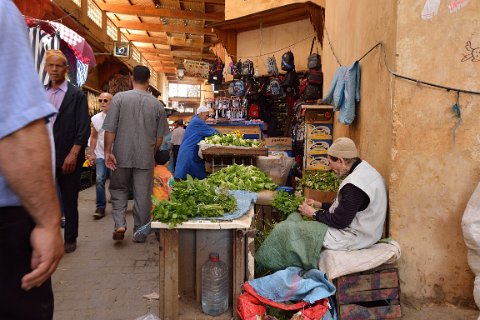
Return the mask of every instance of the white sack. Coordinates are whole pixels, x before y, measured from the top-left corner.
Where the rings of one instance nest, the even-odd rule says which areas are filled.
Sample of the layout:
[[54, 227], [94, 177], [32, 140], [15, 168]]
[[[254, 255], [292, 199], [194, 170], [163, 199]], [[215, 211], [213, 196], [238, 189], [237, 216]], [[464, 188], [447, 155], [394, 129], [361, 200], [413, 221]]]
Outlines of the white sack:
[[393, 263], [399, 259], [401, 254], [400, 246], [396, 241], [392, 240], [388, 243], [377, 243], [370, 247], [369, 248], [349, 251], [339, 251], [327, 249], [322, 249], [319, 261], [319, 269], [327, 274], [327, 277], [332, 280], [341, 276], [354, 273], [370, 270], [385, 263], [388, 264]]
[[462, 227], [465, 243], [468, 249], [468, 262], [471, 269], [476, 275], [473, 292], [475, 301], [478, 307], [480, 308], [480, 239], [480, 182], [476, 188], [471, 197], [464, 212], [461, 225]]

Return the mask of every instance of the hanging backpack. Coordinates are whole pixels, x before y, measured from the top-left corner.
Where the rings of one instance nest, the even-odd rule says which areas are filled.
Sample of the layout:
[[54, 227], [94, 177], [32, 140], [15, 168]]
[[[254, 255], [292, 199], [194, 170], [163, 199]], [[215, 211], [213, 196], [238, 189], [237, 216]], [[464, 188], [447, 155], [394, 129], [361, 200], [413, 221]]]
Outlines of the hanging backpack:
[[242, 63], [242, 76], [249, 77], [253, 76], [254, 72], [254, 66], [252, 61], [248, 59]]
[[233, 94], [238, 97], [239, 96], [244, 96], [245, 91], [244, 90], [244, 84], [242, 80], [235, 80], [237, 81], [233, 82], [234, 86], [233, 87]]
[[295, 68], [294, 61], [294, 57], [293, 53], [289, 50], [282, 55], [282, 58], [281, 69], [285, 71], [294, 70]]
[[279, 96], [283, 95], [283, 91], [279, 78], [275, 77], [273, 77], [270, 79], [269, 88], [270, 94], [273, 96]]
[[259, 116], [259, 106], [257, 104], [252, 104], [249, 108], [248, 110], [248, 114], [250, 118], [258, 118]]
[[308, 58], [307, 65], [309, 69], [314, 69], [316, 70], [321, 69], [321, 57], [318, 53], [318, 45], [317, 48], [317, 52], [313, 54], [312, 55], [313, 47], [314, 43], [316, 39], [316, 37], [314, 37], [312, 41], [312, 43], [310, 53]]
[[229, 95], [233, 96], [234, 94], [234, 82], [232, 82], [229, 84], [228, 91]]
[[240, 79], [242, 75], [243, 64], [241, 60], [240, 60], [235, 64], [234, 68], [234, 72], [232, 74], [234, 79]]
[[282, 85], [285, 92], [292, 93], [298, 92], [298, 86], [300, 85], [300, 81], [297, 74], [294, 70], [290, 70], [285, 74], [285, 78], [283, 80]]
[[274, 76], [278, 75], [278, 70], [276, 61], [275, 56], [270, 56], [272, 57], [267, 57], [266, 62], [267, 73], [270, 75]]

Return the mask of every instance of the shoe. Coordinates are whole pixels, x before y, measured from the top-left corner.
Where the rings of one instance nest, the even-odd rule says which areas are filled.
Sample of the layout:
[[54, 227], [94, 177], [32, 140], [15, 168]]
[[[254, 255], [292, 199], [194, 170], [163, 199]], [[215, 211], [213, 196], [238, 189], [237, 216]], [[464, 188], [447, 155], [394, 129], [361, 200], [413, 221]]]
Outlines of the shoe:
[[94, 214], [93, 213], [93, 218], [96, 220], [98, 220], [104, 217], [105, 217], [105, 208], [97, 208]]
[[65, 228], [65, 218], [63, 215], [61, 218], [61, 228]]
[[133, 242], [139, 243], [143, 243], [145, 242], [147, 237], [146, 235], [139, 232], [135, 232], [133, 235]]
[[124, 239], [124, 235], [126, 231], [126, 228], [124, 227], [119, 227], [118, 229], [117, 227], [113, 233], [113, 240], [115, 240], [119, 241]]
[[64, 245], [64, 252], [67, 253], [71, 253], [75, 251], [77, 247], [76, 242], [72, 242], [72, 243], [65, 242]]

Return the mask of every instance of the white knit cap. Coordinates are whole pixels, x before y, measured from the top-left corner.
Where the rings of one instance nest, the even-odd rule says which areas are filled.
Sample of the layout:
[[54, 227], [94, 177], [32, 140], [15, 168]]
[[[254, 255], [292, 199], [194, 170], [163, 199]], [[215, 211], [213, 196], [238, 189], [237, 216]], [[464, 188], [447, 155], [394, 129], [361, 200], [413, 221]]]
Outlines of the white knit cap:
[[201, 105], [201, 106], [197, 108], [196, 113], [198, 114], [202, 113], [209, 112], [209, 107], [208, 109], [205, 105]]
[[358, 151], [354, 142], [354, 141], [346, 137], [341, 137], [337, 139], [336, 139], [330, 147], [327, 152], [330, 156], [338, 158], [342, 158], [346, 159], [357, 158], [358, 156]]

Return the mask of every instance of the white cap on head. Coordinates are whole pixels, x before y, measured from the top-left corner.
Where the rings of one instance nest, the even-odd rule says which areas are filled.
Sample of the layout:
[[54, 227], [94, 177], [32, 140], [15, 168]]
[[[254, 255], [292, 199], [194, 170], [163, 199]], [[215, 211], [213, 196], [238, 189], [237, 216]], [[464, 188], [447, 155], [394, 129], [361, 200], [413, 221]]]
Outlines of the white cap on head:
[[197, 114], [209, 112], [209, 107], [208, 109], [205, 105], [201, 105], [201, 106], [197, 108], [196, 112]]

